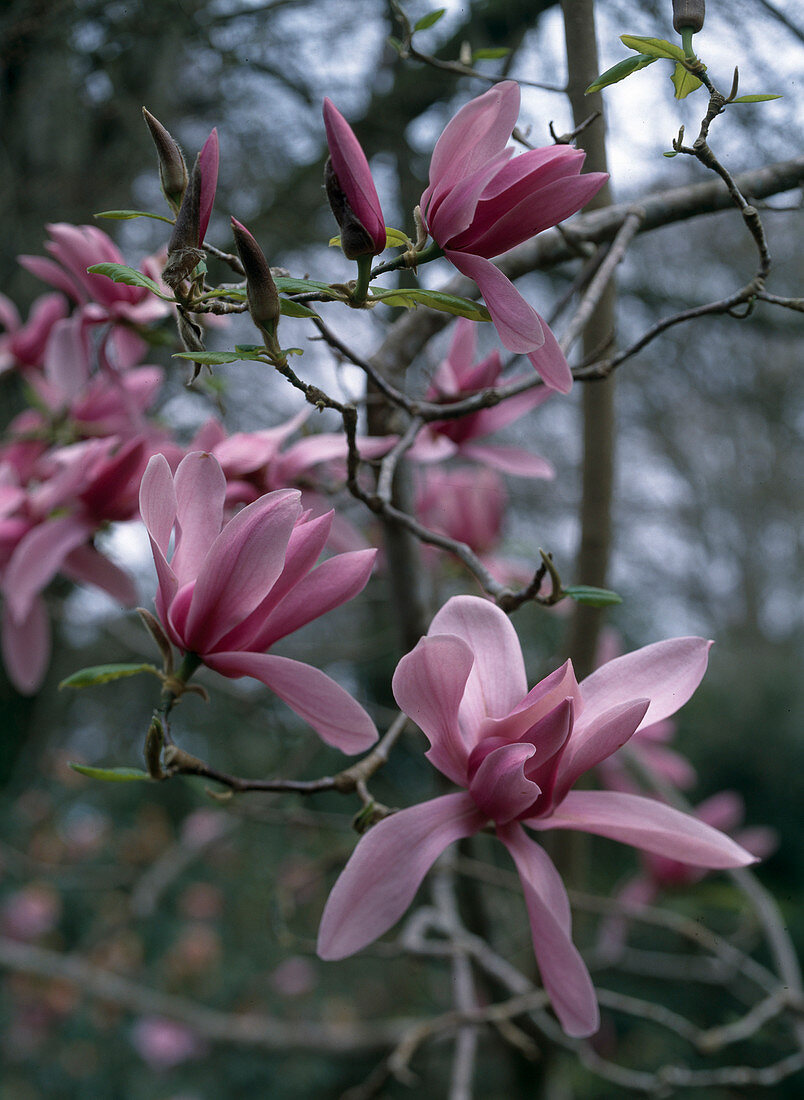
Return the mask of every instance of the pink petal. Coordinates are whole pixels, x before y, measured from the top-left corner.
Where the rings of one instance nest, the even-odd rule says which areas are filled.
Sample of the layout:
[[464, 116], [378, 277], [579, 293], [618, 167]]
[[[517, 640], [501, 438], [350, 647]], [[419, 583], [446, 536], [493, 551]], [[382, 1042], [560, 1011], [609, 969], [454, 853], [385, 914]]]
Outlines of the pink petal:
[[429, 205], [425, 215], [426, 224], [433, 239], [445, 249], [453, 239], [464, 236], [467, 228], [471, 226], [482, 194], [489, 181], [504, 168], [513, 153], [513, 149], [504, 149], [494, 158], [476, 168], [471, 174], [460, 180], [446, 192], [435, 196]]
[[318, 955], [325, 960], [336, 960], [354, 954], [392, 927], [410, 905], [427, 872], [441, 853], [456, 840], [473, 835], [483, 826], [485, 820], [466, 793], [455, 793], [410, 807], [380, 821], [361, 838], [347, 864], [334, 886], [325, 906], [318, 937]]
[[325, 98], [323, 104], [323, 113], [328, 145], [333, 168], [343, 191], [354, 214], [373, 240], [377, 252], [384, 251], [386, 238], [385, 224], [380, 203], [365, 153], [348, 123], [329, 99]]
[[[461, 437], [465, 440], [478, 438], [489, 435], [513, 423], [547, 401], [551, 394], [551, 390], [544, 386], [535, 385], [532, 389], [507, 399], [496, 406], [483, 409], [463, 419], [471, 423], [471, 432]], [[510, 379], [512, 383], [523, 379], [519, 377]]]
[[24, 695], [34, 694], [42, 684], [50, 658], [51, 644], [50, 626], [46, 606], [41, 598], [35, 597], [31, 603], [26, 617], [17, 623], [13, 621], [7, 607], [3, 608], [1, 644], [4, 664], [9, 678], [16, 689]]
[[465, 786], [467, 782], [466, 767], [469, 749], [459, 727], [459, 709], [474, 660], [471, 649], [464, 640], [450, 635], [438, 635], [422, 638], [411, 652], [400, 660], [393, 678], [392, 689], [398, 705], [423, 731], [431, 743], [431, 748], [426, 754], [431, 763], [457, 784]]
[[369, 579], [377, 553], [376, 549], [372, 548], [337, 555], [325, 561], [295, 585], [270, 614], [263, 628], [255, 638], [252, 648], [265, 650], [282, 638], [354, 597], [362, 591]]
[[477, 462], [514, 476], [552, 480], [555, 476], [555, 468], [545, 459], [519, 448], [480, 444], [461, 444], [460, 449], [462, 455], [472, 458]]
[[178, 466], [174, 478], [176, 497], [176, 520], [178, 525], [175, 551], [170, 564], [180, 585], [197, 577], [208, 552], [221, 531], [226, 490], [226, 480], [220, 465], [215, 457], [206, 452], [193, 452], [185, 457]]
[[541, 322], [544, 342], [540, 348], [528, 353], [528, 358], [536, 371], [544, 381], [545, 385], [561, 393], [568, 393], [572, 386], [573, 380], [571, 370], [564, 354], [550, 327], [542, 320]]
[[542, 326], [537, 313], [525, 301], [508, 278], [493, 264], [485, 258], [446, 249], [445, 255], [462, 273], [476, 282], [492, 317], [492, 321], [504, 346], [513, 351], [521, 353], [529, 352], [540, 347], [544, 341]]
[[554, 1009], [564, 1031], [572, 1037], [584, 1037], [595, 1033], [599, 1027], [599, 1015], [594, 988], [588, 970], [571, 938], [571, 919], [568, 898], [560, 876], [544, 850], [527, 836], [518, 824], [498, 828], [498, 835], [512, 856], [522, 883], [530, 922], [534, 949], [544, 987], [551, 999]]
[[504, 149], [516, 123], [520, 101], [519, 87], [512, 81], [503, 81], [462, 107], [447, 125], [436, 143], [431, 159], [429, 177], [430, 185], [423, 194], [421, 204], [425, 211], [432, 198], [439, 199], [446, 191]]
[[582, 682], [581, 687], [585, 708], [583, 718], [584, 723], [592, 722], [601, 714], [618, 704], [638, 698], [648, 698], [652, 701], [640, 725], [648, 726], [675, 713], [691, 696], [699, 684], [706, 670], [709, 650], [712, 643], [697, 637], [681, 637], [652, 644], [617, 658], [600, 667]]
[[482, 736], [496, 736], [516, 740], [525, 737], [533, 728], [568, 698], [573, 701], [573, 715], [577, 715], [583, 706], [571, 661], [567, 662], [537, 684], [507, 713], [498, 718], [486, 718], [482, 724]]
[[83, 392], [89, 380], [90, 372], [90, 358], [87, 332], [79, 314], [68, 319], [57, 321], [51, 330], [45, 350], [44, 369], [45, 377], [54, 389], [56, 397], [61, 407], [67, 406]]
[[38, 278], [66, 294], [72, 299], [81, 303], [88, 299], [83, 289], [73, 277], [66, 272], [60, 265], [45, 257], [26, 255], [21, 255], [16, 258], [22, 267]]
[[92, 532], [86, 521], [74, 515], [64, 515], [37, 525], [19, 542], [10, 560], [3, 582], [3, 588], [10, 616], [19, 625], [30, 616], [35, 598], [49, 583], [57, 573], [64, 559], [70, 552], [89, 538]]
[[263, 497], [241, 510], [228, 522], [212, 544], [197, 578], [187, 619], [185, 640], [188, 648], [200, 655], [211, 652], [223, 636], [250, 613], [268, 593], [282, 571], [290, 536], [301, 511], [299, 491], [279, 490]]
[[61, 572], [72, 580], [82, 583], [94, 585], [106, 592], [120, 604], [126, 607], [136, 606], [138, 596], [136, 586], [129, 575], [102, 554], [91, 543], [85, 543], [72, 551], [64, 560], [61, 567]]
[[590, 723], [585, 721], [586, 715], [576, 724], [561, 762], [555, 799], [559, 802], [579, 777], [613, 754], [633, 736], [649, 705], [649, 699], [640, 699], [614, 707]]
[[526, 778], [524, 772], [526, 763], [533, 757], [535, 749], [532, 744], [514, 743], [500, 745], [485, 756], [471, 779], [469, 791], [480, 810], [491, 820], [503, 825], [524, 813], [536, 800], [541, 792], [537, 784]]
[[217, 130], [214, 127], [199, 153], [200, 192], [199, 209], [199, 245], [203, 243], [211, 215], [216, 191], [219, 165], [219, 146]]
[[168, 610], [178, 588], [178, 583], [174, 573], [167, 560], [167, 554], [176, 513], [177, 504], [173, 477], [167, 460], [164, 455], [158, 454], [151, 457], [141, 480], [139, 496], [140, 513], [149, 535], [159, 586], [156, 601], [157, 612], [163, 624], [167, 624]]
[[571, 791], [549, 817], [527, 820], [526, 824], [534, 829], [569, 828], [589, 832], [638, 847], [648, 852], [684, 863], [713, 869], [745, 866], [757, 861], [754, 857], [728, 837], [692, 816], [651, 798], [611, 791]]
[[476, 351], [476, 341], [477, 331], [476, 324], [466, 318], [459, 318], [456, 322], [446, 361], [453, 371], [457, 379], [472, 368]]
[[222, 674], [231, 677], [250, 676], [264, 683], [296, 713], [314, 729], [325, 742], [348, 754], [354, 754], [368, 749], [377, 741], [376, 727], [364, 708], [333, 680], [323, 672], [304, 663], [273, 655], [243, 652], [233, 653], [218, 653], [205, 657], [205, 663]]
[[451, 598], [435, 616], [428, 632], [429, 637], [439, 634], [453, 634], [465, 641], [474, 655], [475, 663], [466, 686], [461, 712], [464, 730], [475, 730], [484, 717], [503, 717], [521, 702], [527, 691], [526, 675], [519, 641], [514, 628], [507, 616], [495, 605], [481, 598], [472, 596], [457, 596]]

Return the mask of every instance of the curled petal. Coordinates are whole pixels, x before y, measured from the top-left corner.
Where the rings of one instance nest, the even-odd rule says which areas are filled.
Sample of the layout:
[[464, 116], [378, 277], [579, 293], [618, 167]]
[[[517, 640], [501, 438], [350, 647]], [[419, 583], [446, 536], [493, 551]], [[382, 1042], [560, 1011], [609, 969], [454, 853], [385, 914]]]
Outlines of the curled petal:
[[484, 717], [503, 717], [519, 704], [527, 692], [527, 683], [520, 645], [515, 629], [503, 611], [486, 600], [471, 596], [457, 596], [449, 600], [433, 619], [427, 635], [453, 634], [465, 641], [474, 655], [475, 663], [467, 684], [461, 709], [461, 719], [466, 729], [476, 729]]
[[376, 727], [364, 708], [331, 678], [319, 670], [301, 662], [273, 655], [248, 652], [213, 653], [204, 658], [204, 663], [224, 675], [232, 677], [250, 676], [264, 683], [297, 714], [312, 726], [324, 741], [349, 755], [367, 750], [377, 739]]
[[335, 960], [352, 955], [388, 930], [408, 908], [427, 872], [441, 853], [456, 840], [473, 835], [484, 825], [484, 819], [467, 793], [456, 793], [443, 796], [398, 812], [380, 821], [361, 838], [344, 870], [336, 882], [325, 906], [318, 937], [318, 954], [322, 959]]
[[462, 639], [447, 635], [421, 638], [413, 650], [399, 661], [393, 680], [394, 697], [401, 709], [418, 724], [430, 741], [431, 748], [426, 755], [432, 764], [460, 786], [466, 783], [466, 769], [469, 750], [460, 730], [459, 709], [474, 661], [471, 649]]
[[535, 750], [533, 744], [516, 743], [501, 745], [487, 754], [475, 772], [469, 786], [469, 791], [478, 806], [489, 819], [503, 825], [524, 813], [536, 800], [541, 792], [537, 784], [526, 778], [524, 773], [525, 765], [534, 756]]

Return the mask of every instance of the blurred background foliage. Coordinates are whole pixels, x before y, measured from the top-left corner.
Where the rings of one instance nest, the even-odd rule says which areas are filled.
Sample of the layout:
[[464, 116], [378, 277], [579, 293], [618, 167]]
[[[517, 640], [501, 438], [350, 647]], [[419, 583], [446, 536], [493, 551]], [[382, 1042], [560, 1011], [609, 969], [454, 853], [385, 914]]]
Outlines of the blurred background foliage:
[[[90, 222], [95, 211], [129, 207], [162, 211], [152, 147], [139, 110], [144, 103], [192, 153], [217, 124], [222, 144], [221, 180], [209, 239], [226, 248], [229, 211], [248, 223], [274, 264], [343, 279], [340, 255], [321, 247], [333, 231], [321, 188], [324, 144], [319, 102], [327, 93], [352, 122], [370, 157], [389, 223], [410, 230], [434, 138], [457, 105], [484, 89], [478, 82], [400, 59], [385, 41], [397, 29], [385, 0], [174, 0], [7, 0], [0, 12], [0, 177], [2, 290], [24, 307], [42, 288], [14, 262], [17, 253], [40, 253], [46, 221]], [[218, 807], [194, 781], [104, 786], [71, 773], [65, 760], [136, 765], [153, 700], [136, 680], [68, 696], [55, 691], [60, 679], [79, 666], [147, 654], [149, 644], [132, 616], [122, 623], [101, 599], [63, 589], [52, 592], [61, 627], [53, 667], [41, 695], [25, 700], [2, 686], [0, 930], [220, 1009], [269, 1012], [287, 1019], [346, 1020], [448, 1008], [446, 963], [385, 957], [381, 946], [335, 968], [318, 962], [311, 950], [325, 892], [354, 842], [343, 799], [244, 798]], [[626, 598], [610, 617], [629, 647], [681, 632], [716, 638], [709, 675], [680, 718], [678, 744], [700, 771], [696, 799], [728, 786], [743, 793], [748, 823], [774, 825], [782, 842], [759, 874], [779, 899], [800, 947], [804, 942], [802, 662], [802, 537], [797, 515], [802, 494], [804, 393], [799, 355], [800, 314], [765, 307], [745, 322], [709, 318], [672, 330], [623, 367], [618, 374], [618, 482], [612, 586]], [[342, 1059], [205, 1042], [187, 1030], [149, 1030], [149, 1018], [85, 996], [70, 983], [8, 974], [1, 1003], [4, 1063], [0, 1100], [89, 1096], [199, 1100], [222, 1096], [333, 1097], [371, 1072], [373, 1054]], [[713, 144], [734, 171], [794, 156], [802, 117], [799, 83], [803, 32], [792, 2], [710, 3], [700, 48], [721, 79], [739, 62], [745, 91], [784, 92], [784, 100], [730, 112], [713, 127]], [[676, 225], [638, 238], [620, 271], [618, 315], [622, 344], [668, 313], [725, 294], [753, 270], [754, 257], [736, 213]], [[192, 698], [180, 714], [183, 747], [236, 774], [316, 776], [341, 766], [265, 692], [216, 681], [210, 707]], [[530, 561], [538, 544], [553, 550], [569, 581], [577, 530], [579, 426], [577, 395], [549, 403], [508, 430], [506, 439], [548, 456], [558, 470], [553, 483], [511, 481], [505, 546]], [[421, 37], [422, 48], [454, 60], [463, 45], [512, 48], [503, 61], [479, 63], [488, 72], [560, 87], [565, 79], [560, 9], [548, 0], [481, 0], [449, 4], [445, 19]], [[698, 166], [661, 158], [682, 120], [691, 128], [703, 110], [698, 96], [675, 104], [659, 64], [608, 93], [610, 161], [618, 201], [701, 178]], [[390, 676], [399, 655], [388, 619], [388, 580], [380, 575], [358, 601], [293, 637], [282, 652], [320, 663], [372, 704], [381, 729], [391, 717]], [[299, 408], [298, 397], [238, 363], [222, 382], [228, 430], [272, 425]], [[773, 293], [800, 294], [802, 266], [796, 192], [770, 199], [763, 214], [774, 258]], [[670, 35], [670, 2], [614, 0], [600, 6], [598, 32], [604, 68], [622, 56], [618, 33]], [[487, 1035], [478, 1096], [549, 1095], [540, 1070]], [[410, 736], [372, 787], [384, 802], [401, 806], [435, 792], [419, 738]], [[563, 620], [533, 607], [516, 614], [534, 680], [562, 650]], [[667, 903], [732, 932], [742, 921], [728, 887], [715, 878]], [[649, 1068], [674, 1057], [647, 1024], [609, 1024], [600, 1044]], [[537, 145], [572, 125], [563, 94], [527, 87], [521, 116]], [[211, 411], [206, 396], [188, 394], [176, 367], [167, 388], [165, 415], [188, 435]], [[159, 224], [143, 220], [109, 225], [132, 262], [161, 244]], [[418, 1055], [419, 1095], [442, 1095], [450, 1049], [436, 1043]], [[560, 1062], [550, 1097], [623, 1095]], [[546, 312], [574, 277], [569, 265], [525, 281]], [[597, 888], [604, 892], [631, 866], [631, 856], [605, 844]], [[377, 345], [380, 325], [361, 315], [342, 330], [364, 351]], [[332, 364], [319, 346], [305, 342], [304, 376], [332, 381]], [[133, 552], [125, 545], [148, 605], [154, 592], [147, 557]], [[441, 572], [437, 598], [472, 587], [454, 566]], [[506, 891], [486, 886], [492, 910], [511, 911]], [[430, 374], [446, 345], [442, 339], [417, 367]], [[633, 992], [639, 980], [606, 972], [605, 982]], [[522, 912], [511, 950], [527, 949], [524, 904]], [[404, 8], [415, 19], [434, 5], [409, 0]], [[691, 1011], [705, 1020], [712, 992]], [[771, 1092], [799, 1096], [795, 1080]], [[668, 984], [679, 1003], [696, 995]]]

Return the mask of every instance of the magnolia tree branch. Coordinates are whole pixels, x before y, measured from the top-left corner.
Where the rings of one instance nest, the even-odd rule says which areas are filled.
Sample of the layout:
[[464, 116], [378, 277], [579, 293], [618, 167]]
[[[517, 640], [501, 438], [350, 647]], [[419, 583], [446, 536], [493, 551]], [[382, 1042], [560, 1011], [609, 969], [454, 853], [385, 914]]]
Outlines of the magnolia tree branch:
[[148, 988], [112, 972], [86, 962], [78, 957], [0, 937], [0, 967], [49, 980], [62, 980], [76, 985], [83, 993], [138, 1014], [163, 1016], [184, 1023], [201, 1037], [210, 1041], [258, 1047], [271, 1052], [303, 1051], [329, 1053], [336, 1055], [381, 1049], [397, 1043], [410, 1026], [409, 1021], [401, 1020], [367, 1024], [286, 1021], [277, 1017], [254, 1013], [227, 1013], [201, 1005], [181, 997]]

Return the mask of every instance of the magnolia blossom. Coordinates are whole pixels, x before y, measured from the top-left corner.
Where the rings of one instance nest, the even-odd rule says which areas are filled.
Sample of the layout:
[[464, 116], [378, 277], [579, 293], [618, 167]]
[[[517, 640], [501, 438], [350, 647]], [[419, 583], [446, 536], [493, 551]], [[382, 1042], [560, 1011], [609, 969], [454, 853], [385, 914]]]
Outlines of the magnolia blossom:
[[41, 365], [47, 340], [55, 323], [66, 317], [68, 310], [67, 302], [61, 293], [51, 293], [38, 297], [32, 304], [27, 321], [23, 324], [16, 306], [4, 295], [0, 294], [0, 323], [4, 330], [0, 340], [0, 373], [17, 366], [22, 367], [37, 367]]
[[383, 214], [366, 156], [352, 129], [331, 101], [326, 97], [322, 106], [330, 158], [326, 174], [327, 193], [335, 217], [341, 229], [341, 239], [344, 252], [350, 258], [381, 253], [386, 248], [386, 232]]
[[606, 181], [606, 173], [579, 174], [585, 154], [567, 145], [556, 145], [527, 151], [512, 159], [513, 149], [506, 147], [519, 113], [520, 91], [513, 81], [503, 81], [465, 105], [448, 124], [435, 146], [430, 166], [429, 185], [421, 197], [421, 212], [430, 235], [457, 269], [477, 283], [504, 346], [515, 353], [526, 353], [548, 387], [567, 393], [573, 383], [568, 364], [548, 326], [490, 260], [570, 216], [587, 203]]
[[[513, 423], [547, 400], [551, 391], [546, 387], [535, 387], [495, 405], [461, 417], [430, 422], [417, 438], [408, 455], [421, 462], [441, 462], [455, 454], [516, 476], [551, 479], [555, 470], [547, 460], [524, 449], [477, 442], [482, 438]], [[494, 350], [482, 360], [476, 361], [476, 324], [461, 317], [455, 324], [453, 337], [446, 357], [439, 365], [426, 395], [427, 400], [447, 403], [456, 402], [485, 389], [497, 386], [503, 369], [498, 350]], [[520, 380], [520, 376], [509, 379], [512, 384]]]
[[[367, 583], [376, 551], [372, 549], [334, 556], [313, 568], [324, 546], [332, 520], [332, 513], [314, 519], [303, 511], [298, 490], [286, 489], [267, 493], [224, 523], [226, 481], [219, 462], [207, 452], [193, 452], [184, 458], [173, 475], [164, 456], [153, 456], [142, 479], [139, 508], [150, 537], [159, 583], [155, 608], [169, 637], [177, 647], [200, 658], [207, 666], [231, 678], [250, 676], [266, 684], [329, 743], [351, 754], [366, 749], [377, 739], [375, 726], [363, 708], [326, 674], [306, 664], [265, 652], [277, 641], [356, 595]], [[171, 534], [176, 530], [172, 555], [168, 561]]]
[[578, 685], [570, 661], [528, 691], [523, 659], [515, 630], [500, 608], [474, 596], [456, 596], [436, 616], [426, 637], [399, 663], [392, 685], [398, 705], [419, 725], [432, 744], [426, 756], [446, 776], [465, 790], [410, 807], [382, 820], [361, 839], [326, 903], [319, 934], [319, 955], [336, 960], [357, 951], [390, 928], [408, 907], [429, 868], [447, 846], [492, 824], [513, 859], [521, 880], [542, 980], [565, 1032], [578, 1037], [595, 1032], [600, 1021], [590, 974], [572, 941], [569, 900], [560, 877], [548, 855], [522, 827], [540, 831], [556, 828], [578, 829], [635, 845], [647, 851], [706, 868], [738, 867], [753, 862], [753, 857], [732, 840], [697, 819], [648, 798], [616, 792], [571, 789], [578, 778], [624, 744], [640, 726], [664, 719], [689, 699], [705, 672], [709, 643], [700, 638], [679, 638], [651, 645], [606, 664]]

